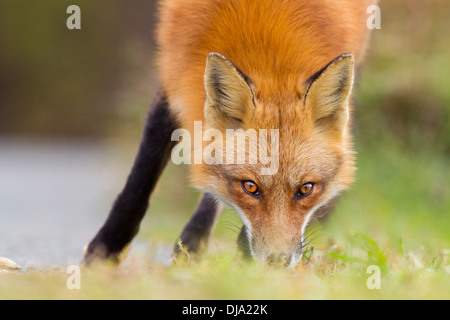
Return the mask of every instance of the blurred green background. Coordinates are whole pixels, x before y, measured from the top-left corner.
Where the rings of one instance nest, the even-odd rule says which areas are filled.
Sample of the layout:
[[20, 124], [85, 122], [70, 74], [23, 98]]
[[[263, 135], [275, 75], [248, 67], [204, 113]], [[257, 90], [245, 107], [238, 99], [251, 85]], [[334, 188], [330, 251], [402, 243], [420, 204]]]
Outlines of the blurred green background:
[[[119, 135], [127, 121], [135, 121], [136, 113], [143, 114], [152, 95], [152, 90], [145, 90], [153, 87], [152, 78], [146, 78], [153, 66], [154, 43], [153, 30], [156, 17], [154, 1], [54, 1], [50, 0], [36, 1], [15, 1], [8, 0], [0, 2], [0, 134], [7, 134], [48, 137], [57, 136], [63, 137], [72, 136], [98, 138], [115, 133]], [[69, 30], [66, 26], [66, 8], [72, 4], [76, 4], [81, 8], [82, 30]], [[121, 119], [119, 127], [114, 124], [117, 119]], [[139, 93], [130, 92], [131, 88]], [[145, 76], [146, 80], [138, 83]], [[129, 106], [123, 110], [124, 104]]]
[[[353, 231], [373, 238], [384, 253], [389, 265], [396, 264], [391, 252], [402, 256], [412, 251], [424, 265], [446, 261], [450, 244], [450, 76], [450, 2], [446, 0], [381, 0], [381, 30], [374, 30], [364, 62], [359, 71], [355, 92], [354, 128], [358, 168], [356, 183], [342, 197], [324, 227], [324, 242], [316, 246], [327, 248], [336, 242], [340, 259], [352, 255], [351, 245], [356, 245]], [[124, 162], [122, 178], [116, 183], [120, 186], [134, 156], [147, 111], [158, 85], [154, 71], [156, 6], [154, 1], [143, 0], [49, 1], [26, 1], [4, 0], [0, 2], [0, 138], [19, 137], [26, 139], [82, 139], [115, 146]], [[152, 201], [150, 212], [145, 219], [140, 237], [155, 239], [170, 243], [175, 240], [196, 204], [198, 193], [189, 187], [186, 169], [170, 165]], [[232, 249], [236, 233], [228, 229], [237, 229], [240, 223], [231, 211], [227, 211], [220, 220], [215, 236]], [[81, 6], [82, 30], [67, 30], [66, 25], [66, 9], [71, 3]], [[98, 214], [106, 217], [106, 211]]]

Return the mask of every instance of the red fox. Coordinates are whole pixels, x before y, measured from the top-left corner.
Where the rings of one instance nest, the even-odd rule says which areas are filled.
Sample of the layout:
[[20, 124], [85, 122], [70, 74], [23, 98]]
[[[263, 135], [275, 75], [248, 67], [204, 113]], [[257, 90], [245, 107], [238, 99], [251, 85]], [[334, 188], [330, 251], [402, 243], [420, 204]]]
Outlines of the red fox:
[[95, 257], [116, 259], [124, 247], [129, 244], [137, 232], [148, 205], [149, 198], [175, 146], [171, 134], [178, 128], [185, 128], [192, 133], [195, 121], [201, 121], [206, 128], [215, 128], [224, 133], [229, 129], [278, 129], [279, 148], [273, 156], [277, 157], [279, 166], [275, 174], [261, 174], [261, 163], [246, 164], [191, 164], [193, 184], [203, 192], [199, 206], [179, 237], [189, 252], [198, 252], [204, 247], [212, 230], [215, 220], [226, 204], [239, 212], [244, 224], [238, 240], [239, 246], [247, 256], [265, 262], [277, 261], [292, 267], [300, 263], [305, 244], [305, 228], [315, 212], [349, 186], [352, 181], [355, 168], [350, 128], [351, 109], [350, 102], [355, 67], [361, 60], [369, 37], [367, 9], [375, 0], [163, 0], [160, 7], [160, 21], [157, 32], [159, 51], [158, 63], [161, 89], [150, 112], [135, 162], [124, 189], [117, 198], [106, 222], [87, 248], [84, 261], [91, 262]]

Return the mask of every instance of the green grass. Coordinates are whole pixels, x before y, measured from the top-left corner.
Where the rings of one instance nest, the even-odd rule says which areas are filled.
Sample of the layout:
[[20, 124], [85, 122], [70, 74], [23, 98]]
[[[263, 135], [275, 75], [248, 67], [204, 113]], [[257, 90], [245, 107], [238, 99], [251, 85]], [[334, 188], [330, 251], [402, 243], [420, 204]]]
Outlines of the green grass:
[[[82, 270], [81, 290], [68, 290], [66, 286], [67, 274], [62, 270], [42, 272], [31, 272], [3, 275], [0, 285], [0, 298], [5, 299], [25, 298], [36, 299], [205, 299], [415, 299], [420, 298], [450, 299], [448, 269], [445, 270], [443, 253], [432, 259], [419, 252], [400, 253], [396, 252], [383, 253], [377, 249], [374, 257], [372, 251], [355, 246], [352, 255], [340, 254], [316, 255], [309, 263], [301, 265], [297, 270], [291, 271], [267, 267], [261, 265], [236, 262], [233, 255], [221, 252], [209, 254], [203, 261], [189, 265], [165, 267], [155, 265], [141, 257], [129, 257], [131, 261], [119, 268], [100, 267], [95, 269]], [[367, 265], [382, 264], [381, 290], [368, 290], [366, 283], [369, 276], [366, 272]]]
[[[119, 268], [104, 266], [93, 269], [82, 269], [80, 290], [68, 290], [66, 286], [67, 274], [62, 270], [26, 271], [0, 274], [0, 299], [30, 298], [53, 299], [350, 299], [450, 299], [450, 89], [449, 41], [446, 36], [449, 30], [448, 18], [450, 7], [446, 1], [437, 0], [424, 2], [382, 1], [382, 30], [374, 30], [356, 91], [357, 180], [343, 196], [323, 226], [312, 226], [320, 235], [311, 245], [314, 249], [297, 269], [289, 271], [240, 261], [236, 256], [236, 240], [240, 222], [235, 214], [228, 210], [221, 217], [205, 258], [201, 261], [180, 262], [170, 266], [162, 265], [152, 258], [159, 245], [172, 246], [195, 207], [199, 194], [190, 188], [184, 168], [170, 166], [151, 201], [151, 207], [142, 225], [139, 239], [151, 245], [148, 251], [134, 250]], [[367, 286], [367, 267], [377, 265], [381, 271], [381, 290], [369, 290]], [[114, 125], [115, 138], [132, 135], [132, 144], [136, 145], [142, 121], [136, 120], [120, 132]], [[120, 107], [124, 112], [121, 123], [135, 110], [129, 102]], [[133, 88], [128, 96], [138, 96]]]
[[[415, 156], [401, 151], [397, 145], [381, 144], [379, 148], [361, 146], [359, 150], [357, 181], [351, 190], [345, 193], [327, 221], [321, 226], [314, 224], [312, 228], [319, 231], [319, 236], [311, 245], [314, 249], [296, 270], [288, 270], [244, 262], [237, 257], [235, 241], [240, 224], [236, 215], [228, 209], [221, 218], [203, 261], [182, 261], [170, 266], [164, 266], [152, 259], [152, 252], [135, 250], [128, 256], [120, 267], [102, 266], [91, 269], [81, 269], [81, 290], [67, 290], [66, 283], [68, 276], [63, 269], [57, 270], [15, 272], [0, 275], [0, 299], [35, 298], [54, 299], [304, 299], [450, 299], [450, 293], [450, 228], [447, 217], [450, 212], [448, 158], [424, 155]], [[196, 203], [196, 193], [180, 187], [179, 203], [167, 202], [170, 193], [186, 182], [183, 169], [171, 167], [161, 183], [152, 203], [152, 207], [143, 224], [139, 239], [152, 244], [172, 245]], [[369, 290], [366, 283], [370, 275], [366, 269], [371, 265], [377, 265], [381, 271], [381, 289]]]

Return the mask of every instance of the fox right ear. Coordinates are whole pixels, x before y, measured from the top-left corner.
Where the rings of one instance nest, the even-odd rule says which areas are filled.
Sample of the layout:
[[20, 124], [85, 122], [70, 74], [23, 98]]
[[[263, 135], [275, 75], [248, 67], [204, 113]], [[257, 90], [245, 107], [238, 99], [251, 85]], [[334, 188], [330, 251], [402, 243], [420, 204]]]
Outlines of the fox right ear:
[[310, 78], [307, 82], [308, 88], [304, 100], [304, 105], [311, 113], [316, 126], [322, 129], [330, 129], [334, 131], [342, 132], [349, 118], [349, 109], [348, 102], [353, 84], [354, 70], [354, 62], [353, 55], [349, 54], [344, 54], [333, 60], [324, 68]]
[[217, 53], [210, 53], [207, 60], [205, 74], [205, 86], [207, 97], [205, 105], [205, 119], [212, 127], [225, 129], [228, 128], [241, 128], [244, 120], [254, 108], [254, 96], [251, 88], [249, 79], [229, 60], [223, 56]]

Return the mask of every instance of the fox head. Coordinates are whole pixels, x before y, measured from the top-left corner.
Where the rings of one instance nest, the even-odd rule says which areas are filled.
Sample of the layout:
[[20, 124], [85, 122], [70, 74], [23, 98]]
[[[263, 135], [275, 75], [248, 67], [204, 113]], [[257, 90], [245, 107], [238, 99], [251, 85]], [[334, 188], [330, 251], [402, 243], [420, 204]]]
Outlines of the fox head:
[[[353, 85], [354, 63], [352, 54], [344, 54], [333, 60], [305, 82], [299, 84], [299, 94], [285, 99], [263, 99], [258, 96], [258, 89], [250, 79], [225, 57], [216, 53], [210, 53], [207, 60], [205, 75], [206, 100], [204, 111], [206, 127], [218, 129], [225, 134], [229, 129], [256, 130], [266, 129], [268, 133], [265, 142], [259, 140], [256, 146], [245, 143], [246, 148], [236, 148], [230, 152], [225, 149], [223, 157], [235, 159], [236, 153], [243, 152], [249, 161], [256, 153], [251, 153], [252, 149], [268, 149], [271, 158], [277, 161], [277, 168], [268, 174], [262, 170], [268, 166], [257, 159], [239, 164], [235, 162], [202, 166], [201, 178], [196, 183], [239, 212], [244, 224], [240, 237], [240, 247], [254, 258], [264, 262], [278, 261], [292, 267], [300, 262], [304, 250], [306, 226], [316, 211], [351, 183], [354, 169], [349, 126], [349, 99]], [[271, 129], [276, 129], [277, 137], [270, 136]], [[277, 148], [266, 147], [275, 143]]]

